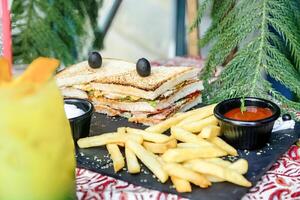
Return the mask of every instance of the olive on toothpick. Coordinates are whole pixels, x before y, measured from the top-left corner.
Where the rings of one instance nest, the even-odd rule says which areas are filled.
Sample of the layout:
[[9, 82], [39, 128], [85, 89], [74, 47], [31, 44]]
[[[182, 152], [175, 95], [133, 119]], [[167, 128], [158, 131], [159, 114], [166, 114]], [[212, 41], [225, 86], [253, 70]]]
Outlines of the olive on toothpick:
[[88, 63], [90, 67], [96, 69], [96, 68], [100, 68], [102, 64], [102, 57], [99, 52], [95, 51], [91, 52], [90, 51], [88, 59]]
[[137, 72], [140, 76], [145, 77], [149, 76], [151, 73], [151, 67], [150, 63], [147, 59], [143, 58], [142, 58], [138, 60], [136, 64], [136, 68]]

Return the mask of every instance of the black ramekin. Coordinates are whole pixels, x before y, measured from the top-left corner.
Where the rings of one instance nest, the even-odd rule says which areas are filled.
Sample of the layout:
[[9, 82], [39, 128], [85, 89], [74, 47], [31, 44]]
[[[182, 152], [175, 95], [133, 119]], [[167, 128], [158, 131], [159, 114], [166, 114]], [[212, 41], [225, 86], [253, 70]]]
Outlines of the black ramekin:
[[241, 106], [241, 98], [234, 98], [225, 100], [215, 106], [214, 113], [215, 117], [219, 120], [222, 132], [225, 140], [230, 144], [237, 148], [242, 149], [249, 149], [247, 150], [257, 149], [263, 147], [268, 141], [271, 135], [272, 129], [275, 121], [280, 115], [280, 108], [274, 103], [268, 100], [252, 97], [245, 97], [245, 106], [254, 106], [271, 109], [273, 114], [269, 117], [264, 119], [253, 121], [243, 121], [226, 118], [224, 114], [230, 110]]
[[88, 137], [89, 135], [91, 119], [92, 113], [93, 115], [94, 108], [93, 104], [89, 101], [84, 99], [74, 98], [64, 98], [64, 102], [68, 104], [72, 104], [76, 106], [78, 108], [83, 110], [84, 112], [84, 114], [77, 117], [71, 118], [69, 120], [72, 131], [72, 133], [75, 144], [79, 138]]

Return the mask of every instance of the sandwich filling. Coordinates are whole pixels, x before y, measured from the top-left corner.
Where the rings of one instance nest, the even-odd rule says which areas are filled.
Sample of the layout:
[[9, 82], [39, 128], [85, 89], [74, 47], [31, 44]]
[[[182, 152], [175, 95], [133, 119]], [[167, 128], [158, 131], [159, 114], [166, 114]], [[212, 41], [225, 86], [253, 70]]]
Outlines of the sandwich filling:
[[97, 112], [104, 113], [110, 116], [121, 116], [129, 118], [129, 121], [133, 122], [137, 122], [147, 124], [154, 124], [159, 122], [171, 116], [177, 112], [186, 110], [201, 102], [201, 90], [203, 89], [202, 82], [194, 78], [193, 79], [187, 80], [166, 91], [159, 96], [155, 100], [151, 100], [136, 96], [114, 93], [104, 92], [106, 91], [94, 90], [89, 84], [83, 85], [74, 85], [73, 88], [66, 88], [66, 91], [78, 90], [82, 92], [85, 91], [87, 98], [91, 100], [94, 104]]
[[136, 112], [156, 112], [157, 110], [161, 110], [168, 107], [174, 103], [190, 94], [202, 89], [202, 83], [196, 80], [190, 80], [184, 82], [169, 90], [160, 95], [159, 97], [154, 100], [151, 100], [135, 96], [130, 95], [130, 96], [121, 94], [102, 92], [104, 91], [90, 91], [88, 97], [94, 102], [98, 102], [96, 104], [109, 106], [114, 109], [129, 111]]
[[163, 120], [173, 115], [178, 112], [182, 112], [191, 108], [201, 102], [201, 94], [200, 90], [190, 94], [184, 98], [183, 98], [172, 104], [170, 106], [160, 110], [156, 110], [155, 112], [131, 111], [122, 110], [118, 109], [115, 109], [107, 105], [104, 105], [98, 102], [94, 102], [96, 111], [102, 113], [104, 113], [110, 116], [122, 116], [128, 118], [130, 122], [142, 123], [148, 125], [152, 125], [158, 123]]

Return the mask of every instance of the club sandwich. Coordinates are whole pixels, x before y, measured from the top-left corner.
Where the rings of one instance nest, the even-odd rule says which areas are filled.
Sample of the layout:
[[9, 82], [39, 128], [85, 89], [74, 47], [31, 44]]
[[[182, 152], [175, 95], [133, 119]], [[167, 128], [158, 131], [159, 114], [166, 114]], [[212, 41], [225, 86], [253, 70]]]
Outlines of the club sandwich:
[[86, 61], [71, 66], [63, 70], [56, 75], [56, 81], [62, 92], [65, 97], [73, 97], [89, 99], [93, 102], [96, 112], [103, 113], [112, 116], [120, 116], [128, 118], [129, 121], [149, 125], [155, 124], [173, 115], [178, 112], [183, 112], [193, 107], [201, 102], [201, 92], [203, 89], [202, 81], [198, 80], [200, 69], [193, 67], [172, 67], [158, 66], [152, 67], [150, 76], [142, 77], [137, 73], [135, 63], [114, 59], [106, 59], [102, 60], [102, 67], [95, 69], [90, 67]]

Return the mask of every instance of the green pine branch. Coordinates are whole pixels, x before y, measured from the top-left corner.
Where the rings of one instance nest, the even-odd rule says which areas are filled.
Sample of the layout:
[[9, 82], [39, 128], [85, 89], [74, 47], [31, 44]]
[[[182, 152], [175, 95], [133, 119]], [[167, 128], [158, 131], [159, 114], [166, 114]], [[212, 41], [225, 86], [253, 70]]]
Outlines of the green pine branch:
[[22, 64], [25, 63], [29, 63], [34, 59], [39, 56], [55, 57], [61, 60], [63, 64], [68, 65], [77, 61], [78, 55], [85, 44], [80, 39], [90, 31], [83, 25], [88, 21], [90, 22], [93, 29], [96, 29], [96, 22], [98, 15], [98, 9], [102, 4], [102, 0], [95, 1], [90, 5], [83, 3], [87, 1], [70, 0], [72, 1], [58, 0], [14, 0], [12, 6], [12, 14], [13, 46], [14, 62]]
[[[212, 24], [207, 31], [205, 35], [201, 40], [199, 44], [200, 44], [200, 47], [203, 47], [209, 43], [207, 42], [209, 42], [217, 36], [220, 31], [222, 31], [222, 28], [224, 28], [224, 24], [223, 21], [226, 16], [230, 10], [234, 7], [235, 3], [235, 0], [215, 0], [213, 3], [211, 18], [213, 19]], [[229, 22], [225, 20], [225, 24]], [[222, 27], [220, 24], [222, 23]]]
[[[300, 110], [300, 102], [289, 100], [276, 91], [266, 79], [267, 74], [284, 85], [295, 94], [296, 98], [300, 98], [300, 72], [299, 68], [300, 60], [300, 29], [299, 25], [300, 19], [300, 5], [299, 1], [293, 0], [288, 1], [284, 0], [257, 0], [253, 1], [243, 0], [226, 0], [222, 1], [218, 0], [210, 0], [213, 4], [212, 11], [212, 24], [200, 42], [200, 46], [204, 46], [209, 43], [213, 45], [209, 52], [201, 78], [203, 78], [205, 83], [204, 100], [207, 102], [218, 102], [227, 98], [246, 96], [254, 96], [272, 99], [281, 103], [283, 108], [294, 109]], [[225, 67], [218, 79], [210, 84], [209, 80], [214, 76], [214, 72], [217, 66], [221, 65], [236, 46], [238, 50], [233, 58]], [[198, 18], [194, 22], [200, 22], [203, 14], [206, 10], [200, 5]], [[207, 5], [203, 6], [207, 9]]]

